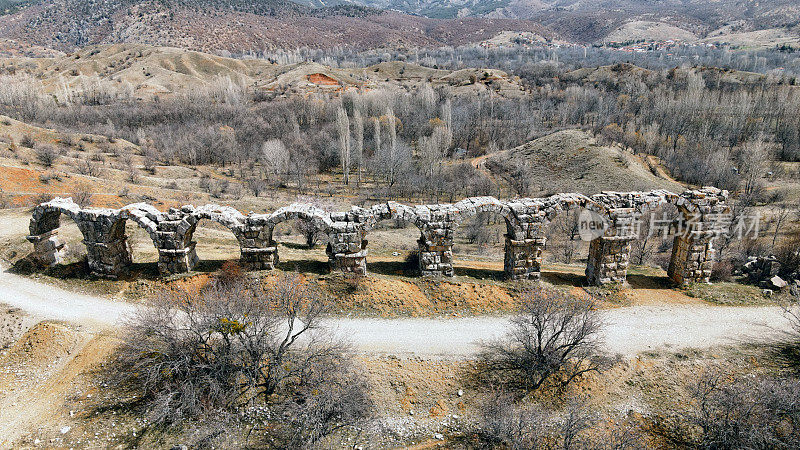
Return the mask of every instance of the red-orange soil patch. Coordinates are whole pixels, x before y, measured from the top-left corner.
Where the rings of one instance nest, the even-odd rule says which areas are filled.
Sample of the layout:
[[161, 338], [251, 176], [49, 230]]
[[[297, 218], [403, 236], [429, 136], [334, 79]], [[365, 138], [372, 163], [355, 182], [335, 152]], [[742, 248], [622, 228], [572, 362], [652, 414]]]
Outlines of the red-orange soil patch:
[[307, 78], [309, 82], [319, 85], [334, 86], [340, 85], [338, 81], [331, 77], [321, 73], [307, 74]]

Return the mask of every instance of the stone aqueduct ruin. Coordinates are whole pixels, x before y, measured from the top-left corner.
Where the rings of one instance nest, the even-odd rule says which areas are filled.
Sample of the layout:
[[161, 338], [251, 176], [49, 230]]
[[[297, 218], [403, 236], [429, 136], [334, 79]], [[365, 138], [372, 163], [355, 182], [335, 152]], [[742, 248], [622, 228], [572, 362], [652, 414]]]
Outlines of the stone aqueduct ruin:
[[559, 213], [574, 208], [584, 208], [602, 215], [608, 225], [602, 235], [591, 241], [586, 273], [589, 283], [625, 282], [632, 240], [637, 238], [629, 224], [636, 215], [665, 204], [674, 204], [690, 225], [685, 231], [675, 237], [668, 275], [677, 282], [708, 282], [713, 262], [715, 234], [709, 225], [711, 218], [728, 212], [727, 192], [711, 187], [677, 194], [662, 190], [646, 192], [605, 192], [590, 196], [575, 193], [559, 194], [544, 198], [525, 198], [501, 201], [493, 197], [472, 197], [453, 204], [408, 206], [392, 201], [367, 208], [352, 207], [350, 211], [329, 213], [308, 204], [293, 204], [269, 214], [244, 214], [230, 207], [211, 205], [196, 207], [188, 205], [163, 212], [145, 203], [132, 204], [119, 209], [81, 208], [70, 199], [57, 198], [34, 208], [28, 239], [34, 246], [33, 258], [45, 265], [61, 263], [66, 247], [58, 232], [61, 214], [66, 214], [76, 222], [83, 235], [90, 269], [95, 275], [114, 278], [126, 274], [132, 261], [126, 241], [125, 228], [126, 220], [132, 220], [148, 232], [159, 254], [158, 268], [161, 274], [189, 272], [198, 261], [193, 235], [199, 222], [205, 219], [217, 222], [231, 230], [239, 242], [242, 266], [251, 269], [273, 269], [278, 261], [278, 247], [272, 236], [274, 228], [281, 222], [298, 219], [310, 222], [316, 229], [328, 235], [327, 251], [331, 270], [366, 275], [367, 234], [379, 221], [401, 219], [415, 224], [422, 233], [418, 241], [420, 274], [424, 276], [453, 276], [453, 248], [455, 231], [463, 221], [481, 212], [492, 212], [504, 218], [507, 226], [505, 245], [505, 272], [510, 279], [539, 279], [543, 248], [545, 244], [544, 227]]

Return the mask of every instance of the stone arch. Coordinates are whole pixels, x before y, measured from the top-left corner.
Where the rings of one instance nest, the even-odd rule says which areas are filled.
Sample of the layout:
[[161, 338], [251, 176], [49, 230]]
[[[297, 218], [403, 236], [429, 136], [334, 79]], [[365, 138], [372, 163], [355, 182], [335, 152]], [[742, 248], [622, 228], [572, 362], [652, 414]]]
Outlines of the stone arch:
[[120, 210], [93, 208], [83, 209], [69, 198], [57, 198], [51, 201], [41, 204], [34, 208], [29, 228], [30, 234], [27, 239], [34, 244], [34, 259], [45, 265], [53, 265], [61, 262], [67, 246], [58, 236], [61, 215], [66, 214], [76, 223], [83, 236], [83, 242], [87, 250], [87, 262], [90, 270], [94, 275], [115, 278], [127, 272], [131, 261], [130, 254], [127, 248], [124, 228], [125, 218]]
[[712, 187], [704, 187], [698, 190], [688, 190], [681, 194], [676, 205], [685, 217], [690, 219], [687, 225], [674, 237], [673, 250], [668, 269], [668, 276], [678, 284], [685, 284], [694, 282], [709, 283], [715, 257], [714, 241], [716, 237], [725, 232], [725, 217], [730, 218], [730, 208], [727, 202], [728, 192]]
[[523, 228], [519, 218], [511, 208], [508, 203], [491, 196], [484, 196], [464, 199], [454, 204], [455, 213], [454, 234], [464, 221], [475, 216], [480, 213], [489, 212], [503, 218], [506, 226], [504, 245], [504, 272], [507, 278], [516, 279], [529, 278], [527, 259], [527, 253], [519, 251], [525, 248], [525, 242], [520, 242], [515, 238], [523, 234]]
[[[61, 263], [67, 250], [66, 242], [58, 236], [58, 230], [61, 225], [61, 215], [66, 214], [75, 221], [80, 208], [71, 198], [62, 198], [58, 197], [50, 201], [36, 206], [33, 210], [29, 226], [29, 235], [25, 238], [34, 245], [34, 250], [32, 255], [35, 261], [45, 266], [51, 266]], [[79, 226], [80, 231], [83, 235], [83, 228]]]
[[456, 219], [455, 221], [456, 227], [460, 226], [463, 221], [473, 217], [482, 212], [490, 212], [500, 216], [505, 220], [508, 234], [515, 235], [521, 228], [519, 220], [505, 202], [503, 202], [494, 197], [487, 196], [481, 197], [473, 197], [465, 199], [453, 204]]
[[[194, 207], [190, 205], [183, 206], [180, 210], [171, 210], [173, 222], [177, 222], [172, 227], [174, 231], [174, 241], [178, 249], [183, 251], [184, 255], [180, 257], [181, 262], [185, 262], [187, 266], [184, 271], [190, 271], [199, 261], [196, 251], [197, 242], [193, 238], [198, 225], [203, 220], [209, 220], [219, 224], [231, 231], [240, 247], [240, 255], [247, 244], [245, 236], [246, 218], [242, 213], [232, 207], [213, 204], [208, 204], [200, 207]], [[240, 262], [244, 259], [240, 257]]]
[[196, 208], [191, 211], [183, 211], [192, 218], [186, 221], [191, 225], [185, 230], [181, 229], [179, 233], [185, 244], [191, 241], [196, 228], [200, 221], [205, 219], [219, 224], [231, 231], [241, 245], [244, 238], [244, 230], [246, 221], [246, 217], [240, 212], [232, 207], [211, 204]]
[[[330, 234], [333, 226], [333, 221], [330, 214], [312, 204], [304, 203], [294, 203], [288, 206], [282, 207], [270, 214], [251, 216], [246, 220], [251, 230], [247, 241], [254, 244], [251, 259], [258, 260], [255, 264], [265, 268], [274, 268], [279, 263], [278, 245], [273, 236], [275, 227], [284, 222], [297, 219], [307, 222], [318, 231]], [[243, 260], [246, 251], [243, 246]]]
[[[129, 220], [136, 224], [146, 232], [155, 249], [159, 251], [158, 224], [161, 218], [162, 213], [152, 206], [145, 203], [136, 203], [124, 207], [120, 210], [122, 223], [121, 227], [124, 233], [125, 226]], [[131, 264], [133, 255], [131, 253]]]
[[511, 200], [506, 203], [516, 218], [519, 228], [515, 234], [507, 238], [506, 244], [505, 269], [509, 277], [513, 279], [540, 279], [543, 251], [546, 243], [545, 228], [551, 222], [560, 214], [574, 208], [584, 207], [591, 202], [585, 195], [572, 193], [564, 193], [542, 198], [523, 198]]
[[75, 221], [81, 209], [71, 198], [64, 198], [56, 197], [55, 199], [38, 205], [34, 208], [30, 222], [29, 229], [31, 235], [38, 235], [52, 231], [60, 227], [60, 214], [66, 214]]
[[319, 231], [328, 233], [333, 225], [330, 214], [311, 204], [305, 203], [294, 203], [288, 206], [279, 208], [267, 218], [267, 224], [270, 242], [272, 239], [272, 234], [276, 226], [281, 223], [290, 220], [299, 219], [310, 223]]

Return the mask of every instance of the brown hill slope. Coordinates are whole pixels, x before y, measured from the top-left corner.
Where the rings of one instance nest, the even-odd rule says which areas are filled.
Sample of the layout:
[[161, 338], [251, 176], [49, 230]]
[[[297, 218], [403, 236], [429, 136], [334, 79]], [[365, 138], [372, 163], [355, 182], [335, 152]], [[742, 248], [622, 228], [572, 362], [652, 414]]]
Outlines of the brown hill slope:
[[338, 91], [348, 89], [397, 89], [417, 86], [423, 83], [450, 86], [454, 94], [469, 94], [490, 89], [504, 96], [517, 96], [523, 93], [521, 81], [499, 70], [487, 69], [467, 69], [456, 71], [438, 70], [402, 62], [388, 62], [365, 68], [334, 68], [316, 63], [304, 63], [281, 65], [262, 60], [227, 58], [210, 54], [167, 47], [156, 47], [134, 44], [117, 44], [89, 47], [74, 53], [52, 58], [0, 58], [0, 73], [28, 74], [42, 84], [45, 91], [53, 94], [60, 100], [68, 100], [71, 95], [89, 90], [116, 92], [127, 91], [140, 98], [156, 95], [162, 95], [210, 86], [224, 88], [230, 84], [278, 92], [293, 92]]
[[674, 182], [654, 175], [644, 161], [632, 154], [615, 147], [600, 146], [588, 133], [578, 130], [564, 130], [545, 136], [518, 147], [490, 155], [486, 158], [485, 167], [495, 175], [505, 178], [518, 167], [527, 167], [529, 177], [533, 179], [532, 188], [534, 194], [538, 195], [561, 192], [575, 192], [593, 194], [602, 191], [629, 191], [659, 189], [666, 189], [679, 192], [685, 188]]

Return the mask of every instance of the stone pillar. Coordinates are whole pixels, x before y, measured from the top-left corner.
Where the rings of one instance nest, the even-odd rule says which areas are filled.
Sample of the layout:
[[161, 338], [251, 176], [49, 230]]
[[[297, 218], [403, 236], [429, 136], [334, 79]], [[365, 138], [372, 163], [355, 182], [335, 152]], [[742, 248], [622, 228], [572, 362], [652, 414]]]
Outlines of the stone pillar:
[[601, 285], [611, 283], [625, 283], [629, 261], [629, 257], [631, 249], [631, 243], [634, 237], [624, 236], [604, 236], [592, 240], [590, 243], [589, 255], [585, 272], [589, 283], [593, 285]]
[[37, 263], [47, 267], [63, 262], [64, 257], [67, 250], [67, 246], [63, 240], [58, 236], [58, 229], [54, 229], [38, 235], [30, 235], [25, 238], [34, 245], [33, 258]]
[[272, 242], [262, 247], [241, 247], [241, 254], [240, 263], [242, 267], [248, 270], [273, 270], [278, 264], [279, 260], [276, 242]]
[[713, 237], [702, 233], [688, 233], [676, 236], [674, 240], [672, 254], [668, 269], [668, 277], [680, 285], [691, 283], [709, 283], [715, 252], [713, 245]]
[[178, 249], [158, 248], [159, 255], [158, 266], [159, 271], [162, 275], [169, 274], [184, 273], [192, 270], [199, 260], [196, 254], [195, 248], [196, 242], [191, 242], [186, 246]]
[[87, 260], [89, 268], [94, 275], [107, 278], [115, 279], [129, 272], [132, 259], [127, 247], [126, 239], [124, 236], [120, 239], [116, 239], [108, 242], [92, 242], [84, 241], [87, 249]]
[[528, 279], [538, 281], [541, 275], [542, 252], [546, 241], [545, 237], [516, 240], [507, 235], [505, 243], [505, 257], [504, 266], [505, 272], [508, 278], [513, 280]]
[[454, 276], [453, 265], [453, 230], [448, 228], [441, 228], [437, 229], [429, 229], [423, 232], [418, 242], [419, 250], [419, 258], [420, 274], [423, 276], [445, 276], [450, 277]]
[[184, 212], [172, 207], [165, 215], [164, 220], [159, 221], [156, 236], [156, 244], [159, 254], [158, 268], [161, 274], [171, 274], [188, 272], [192, 270], [198, 261], [195, 248], [196, 242], [192, 241], [193, 231], [197, 224], [198, 219], [189, 212]]
[[329, 258], [330, 270], [345, 273], [350, 273], [363, 276], [366, 275], [367, 240], [365, 231], [359, 229], [351, 223], [346, 223], [341, 226], [336, 226], [328, 234], [328, 244], [326, 250]]
[[132, 260], [127, 245], [127, 237], [125, 233], [125, 227], [126, 219], [121, 218], [119, 214], [108, 212], [104, 214], [93, 211], [81, 211], [78, 215], [76, 220], [84, 236], [84, 243], [87, 249], [87, 263], [92, 273], [97, 276], [115, 279], [129, 271]]
[[264, 225], [257, 226], [247, 225], [238, 237], [241, 253], [240, 263], [242, 267], [251, 270], [271, 270], [275, 268], [279, 261], [276, 242], [272, 240], [272, 229]]

